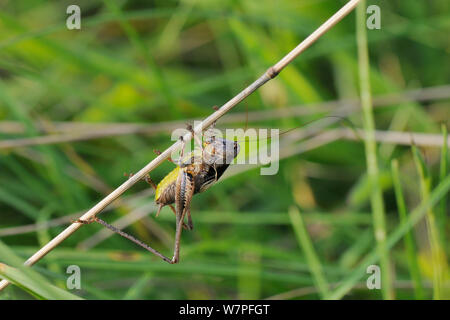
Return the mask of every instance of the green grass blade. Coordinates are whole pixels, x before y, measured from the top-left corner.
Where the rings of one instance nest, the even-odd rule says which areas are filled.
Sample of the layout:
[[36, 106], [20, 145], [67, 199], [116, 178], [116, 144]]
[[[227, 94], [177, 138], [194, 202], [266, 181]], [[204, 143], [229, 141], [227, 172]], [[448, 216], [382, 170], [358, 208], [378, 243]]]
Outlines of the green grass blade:
[[328, 283], [324, 275], [322, 267], [319, 259], [316, 253], [313, 245], [309, 236], [305, 225], [301, 215], [298, 209], [293, 206], [289, 211], [289, 215], [300, 246], [305, 254], [306, 258], [310, 271], [314, 278], [315, 283], [322, 297], [325, 298], [329, 293], [329, 288]]
[[121, 26], [132, 44], [140, 53], [143, 57], [148, 68], [150, 72], [152, 72], [157, 81], [158, 85], [166, 100], [167, 105], [173, 106], [171, 108], [166, 109], [170, 112], [171, 109], [176, 107], [170, 87], [163, 72], [156, 63], [149, 49], [145, 45], [134, 28], [132, 26], [123, 16], [121, 8], [113, 2], [109, 1], [103, 1], [106, 7], [114, 13], [117, 17]]
[[369, 61], [367, 40], [366, 27], [366, 15], [365, 11], [366, 5], [366, 1], [361, 1], [357, 8], [357, 39], [358, 55], [359, 77], [362, 109], [363, 113], [363, 122], [365, 133], [365, 146], [368, 176], [372, 190], [371, 197], [371, 205], [373, 213], [374, 227], [374, 232], [378, 250], [381, 258], [380, 264], [381, 272], [381, 276], [383, 284], [382, 290], [384, 299], [394, 299], [394, 292], [390, 272], [390, 264], [389, 253], [386, 246], [386, 235], [385, 212], [382, 191], [379, 180], [379, 171], [377, 161], [377, 151], [374, 131], [375, 127], [371, 94], [369, 68]]
[[[419, 206], [415, 208], [407, 218], [405, 222], [400, 224], [390, 235], [387, 240], [387, 248], [390, 249], [416, 224], [426, 215], [428, 209], [436, 205], [450, 189], [450, 175], [448, 175], [433, 191], [427, 200], [422, 200]], [[379, 254], [376, 248], [363, 259], [359, 265], [347, 278], [342, 281], [341, 285], [332, 292], [327, 298], [330, 299], [340, 299], [347, 293], [348, 293], [357, 282], [366, 275], [366, 267], [377, 262], [380, 258]]]
[[373, 247], [374, 243], [373, 235], [370, 229], [368, 229], [358, 237], [358, 241], [355, 241], [353, 245], [346, 250], [340, 257], [339, 265], [346, 269], [350, 268], [355, 265], [368, 250]]
[[[446, 210], [447, 196], [444, 196], [441, 200], [438, 211], [438, 217], [437, 217], [440, 235], [441, 237], [441, 244], [444, 252], [446, 252], [446, 221], [447, 217]], [[439, 178], [441, 182], [446, 176], [448, 171], [448, 136], [447, 127], [442, 123], [442, 130], [443, 140], [444, 140], [441, 152], [440, 169]]]
[[3, 259], [1, 260], [7, 264], [0, 263], [0, 278], [6, 279], [39, 299], [64, 300], [80, 300], [81, 298], [66, 291], [51, 284], [43, 277], [35, 271], [27, 267], [24, 267], [21, 259], [14, 254], [6, 245], [0, 242], [0, 255]]
[[238, 295], [239, 299], [244, 299], [255, 300], [261, 298], [261, 270], [262, 272], [261, 256], [260, 252], [254, 248], [246, 246], [241, 246], [238, 254], [239, 258], [238, 277], [237, 281], [238, 283]]
[[127, 291], [124, 297], [123, 296], [123, 300], [131, 300], [138, 299], [141, 295], [142, 297], [142, 293], [146, 288], [148, 284], [148, 283], [152, 277], [151, 273], [146, 273], [138, 279]]
[[[427, 221], [427, 229], [431, 252], [431, 261], [433, 272], [433, 298], [437, 300], [442, 299], [442, 294], [443, 280], [446, 270], [444, 258], [441, 246], [440, 245], [440, 240], [439, 231], [436, 223], [436, 219], [432, 206], [427, 211], [426, 219]], [[424, 201], [428, 200], [432, 184], [432, 180], [424, 159], [421, 153], [417, 147], [413, 145], [412, 150], [414, 159], [419, 176], [420, 182], [421, 196]]]
[[[424, 299], [424, 290], [422, 285], [422, 281], [418, 264], [418, 258], [416, 252], [416, 248], [413, 235], [411, 231], [408, 231], [405, 235], [405, 239], [404, 239], [408, 261], [409, 268], [410, 274], [414, 284], [415, 295], [417, 299]], [[398, 211], [401, 223], [405, 223], [407, 219], [407, 210], [403, 194], [400, 178], [398, 165], [398, 161], [396, 159], [391, 162], [392, 175], [395, 193], [397, 204]]]

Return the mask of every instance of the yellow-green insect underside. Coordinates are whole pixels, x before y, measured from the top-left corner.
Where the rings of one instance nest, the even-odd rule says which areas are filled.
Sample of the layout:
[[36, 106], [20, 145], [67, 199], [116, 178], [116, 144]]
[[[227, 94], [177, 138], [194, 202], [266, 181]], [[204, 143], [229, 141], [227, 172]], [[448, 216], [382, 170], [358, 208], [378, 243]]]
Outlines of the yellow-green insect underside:
[[157, 203], [161, 195], [170, 185], [175, 183], [178, 177], [180, 167], [176, 167], [159, 182], [155, 191], [155, 200]]

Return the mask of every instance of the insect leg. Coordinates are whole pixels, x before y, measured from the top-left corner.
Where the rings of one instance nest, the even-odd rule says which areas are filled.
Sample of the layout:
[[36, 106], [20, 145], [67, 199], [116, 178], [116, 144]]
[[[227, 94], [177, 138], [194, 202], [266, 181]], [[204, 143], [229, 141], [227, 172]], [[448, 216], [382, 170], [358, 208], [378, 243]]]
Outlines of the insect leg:
[[85, 224], [89, 224], [93, 222], [96, 222], [100, 224], [114, 232], [127, 239], [142, 247], [143, 248], [159, 257], [165, 261], [172, 264], [172, 260], [167, 257], [143, 242], [129, 234], [128, 234], [121, 230], [111, 225], [99, 218], [95, 217], [91, 218], [93, 219], [87, 220], [81, 220], [79, 219], [74, 222], [76, 222]]
[[193, 230], [194, 227], [192, 219], [190, 210], [188, 210], [187, 214], [188, 222], [187, 226], [187, 230]]
[[[201, 161], [203, 161], [204, 154], [204, 150], [201, 139], [196, 135], [194, 130], [192, 126], [188, 124], [187, 128], [191, 133], [192, 137], [193, 137], [195, 142], [199, 147], [201, 151]], [[196, 161], [195, 159], [194, 157], [194, 161]]]
[[[214, 121], [210, 127], [210, 129], [214, 129], [216, 125], [216, 122], [218, 121]], [[216, 105], [215, 104], [212, 108], [214, 109], [212, 110], [218, 111], [219, 109], [220, 108]]]
[[[154, 149], [153, 152], [159, 156], [161, 153], [161, 151], [157, 149]], [[176, 165], [176, 164], [170, 156], [167, 158], [168, 161]]]
[[172, 263], [177, 263], [179, 259], [180, 240], [181, 238], [182, 226], [184, 219], [185, 214], [190, 211], [190, 203], [195, 189], [194, 184], [194, 180], [193, 176], [186, 168], [180, 171], [177, 179], [176, 186], [175, 202], [176, 206], [176, 232], [174, 248], [174, 254], [172, 259]]
[[143, 179], [150, 185], [151, 185], [154, 190], [158, 189], [157, 188], [157, 185], [153, 182], [149, 174], [147, 174]]
[[170, 263], [175, 264], [173, 263], [178, 263], [179, 259], [180, 243], [182, 229], [181, 224], [183, 222], [184, 216], [186, 212], [184, 209], [182, 213], [180, 214], [182, 215], [177, 216], [176, 223], [176, 232], [175, 237], [174, 250], [173, 257]]
[[[193, 225], [192, 221], [190, 217], [190, 212], [188, 215], [188, 218], [190, 218], [190, 221], [187, 222], [189, 222], [187, 226], [183, 221], [183, 228], [187, 230], [191, 230], [193, 229]], [[161, 203], [158, 207], [158, 208], [157, 212], [155, 216], [158, 217], [161, 210], [163, 206]], [[170, 204], [168, 205], [172, 211], [175, 215], [176, 217], [176, 210], [173, 205]]]
[[192, 126], [193, 125], [188, 125], [187, 128], [191, 133], [193, 138], [194, 138], [195, 141], [201, 149], [203, 152], [203, 147], [202, 142], [198, 136], [196, 135], [194, 130]]
[[[144, 179], [147, 183], [151, 185], [156, 192], [157, 186], [152, 180], [149, 174], [144, 178]], [[164, 205], [162, 204], [161, 203], [158, 207], [156, 214], [156, 217], [158, 217], [160, 212]], [[169, 204], [169, 206], [174, 214], [176, 215], [176, 211], [173, 205]], [[183, 228], [189, 230], [193, 230], [189, 226], [183, 223]]]
[[181, 137], [180, 135], [179, 139], [181, 140], [182, 144], [181, 151], [180, 149], [180, 154], [178, 162], [177, 166], [178, 165], [180, 167], [182, 166], [184, 154], [185, 144], [185, 142], [182, 135]]
[[162, 208], [163, 208], [163, 204], [159, 204], [157, 211], [155, 216], [158, 217]]
[[218, 174], [216, 166], [216, 163], [215, 165], [214, 163], [213, 168], [215, 172], [215, 181], [218, 181]]

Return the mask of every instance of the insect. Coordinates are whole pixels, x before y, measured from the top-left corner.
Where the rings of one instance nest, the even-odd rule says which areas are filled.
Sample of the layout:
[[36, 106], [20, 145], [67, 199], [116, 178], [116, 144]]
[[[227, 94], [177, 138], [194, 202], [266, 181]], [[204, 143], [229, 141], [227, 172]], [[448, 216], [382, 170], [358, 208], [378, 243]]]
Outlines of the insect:
[[[156, 216], [158, 216], [162, 208], [168, 204], [176, 216], [176, 228], [173, 258], [171, 259], [139, 240], [96, 217], [89, 221], [77, 220], [76, 222], [87, 224], [95, 221], [124, 237], [132, 241], [158, 256], [167, 262], [173, 264], [179, 261], [180, 242], [182, 229], [193, 230], [193, 224], [190, 209], [190, 205], [193, 195], [205, 191], [215, 183], [216, 183], [238, 154], [240, 149], [238, 142], [224, 139], [215, 135], [214, 123], [203, 135], [203, 143], [193, 130], [192, 126], [188, 126], [188, 129], [194, 138], [194, 142], [198, 147], [184, 157], [185, 142], [181, 135], [182, 146], [179, 160], [176, 162], [169, 158], [169, 160], [178, 166], [164, 177], [158, 185], [155, 185], [148, 175], [145, 180], [155, 189], [155, 201], [158, 206], [158, 210]], [[187, 215], [187, 225], [183, 222]], [[171, 205], [175, 203], [175, 208]]]
[[[194, 143], [198, 146], [194, 151], [184, 156], [185, 143], [181, 135], [182, 146], [179, 160], [176, 162], [169, 158], [168, 160], [174, 163], [177, 167], [164, 177], [157, 186], [148, 175], [145, 179], [155, 190], [155, 201], [158, 206], [156, 217], [164, 206], [168, 205], [174, 213], [176, 217], [176, 228], [173, 258], [171, 259], [139, 240], [107, 223], [99, 218], [95, 217], [88, 221], [78, 220], [76, 222], [87, 224], [93, 222], [97, 222], [124, 237], [134, 242], [169, 263], [173, 264], [179, 261], [180, 242], [182, 229], [193, 230], [193, 224], [190, 209], [190, 205], [193, 195], [197, 193], [203, 192], [216, 183], [238, 154], [240, 149], [238, 142], [224, 139], [215, 135], [214, 125], [203, 134], [204, 142], [197, 136], [191, 126], [188, 127], [194, 139]], [[325, 116], [348, 121], [347, 119], [337, 116]], [[294, 129], [290, 129], [280, 134], [281, 135], [287, 133]], [[183, 221], [187, 216], [187, 224]]]

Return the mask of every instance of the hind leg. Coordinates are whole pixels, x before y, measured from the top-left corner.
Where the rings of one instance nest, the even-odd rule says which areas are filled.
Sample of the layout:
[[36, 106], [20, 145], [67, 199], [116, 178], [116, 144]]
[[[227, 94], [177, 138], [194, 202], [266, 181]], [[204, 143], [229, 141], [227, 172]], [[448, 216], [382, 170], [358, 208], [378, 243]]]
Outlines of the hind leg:
[[[150, 175], [147, 175], [144, 179], [147, 183], [151, 185], [154, 190], [156, 191], [157, 185], [151, 180]], [[164, 206], [163, 204], [159, 204], [158, 209], [156, 215], [156, 217], [158, 217], [161, 210]], [[187, 230], [192, 230], [192, 227], [183, 223], [183, 228]], [[173, 205], [171, 204], [167, 205], [171, 208], [172, 212], [176, 215], [176, 211]]]
[[[131, 241], [159, 257], [165, 261], [171, 264], [178, 262], [178, 254], [175, 258], [175, 256], [171, 259], [167, 257], [155, 249], [146, 244], [138, 239], [111, 225], [99, 218], [95, 217], [88, 220], [83, 220], [79, 219], [72, 222], [76, 223], [89, 224], [93, 222], [96, 222], [125, 238]], [[179, 244], [179, 238], [178, 241]]]

